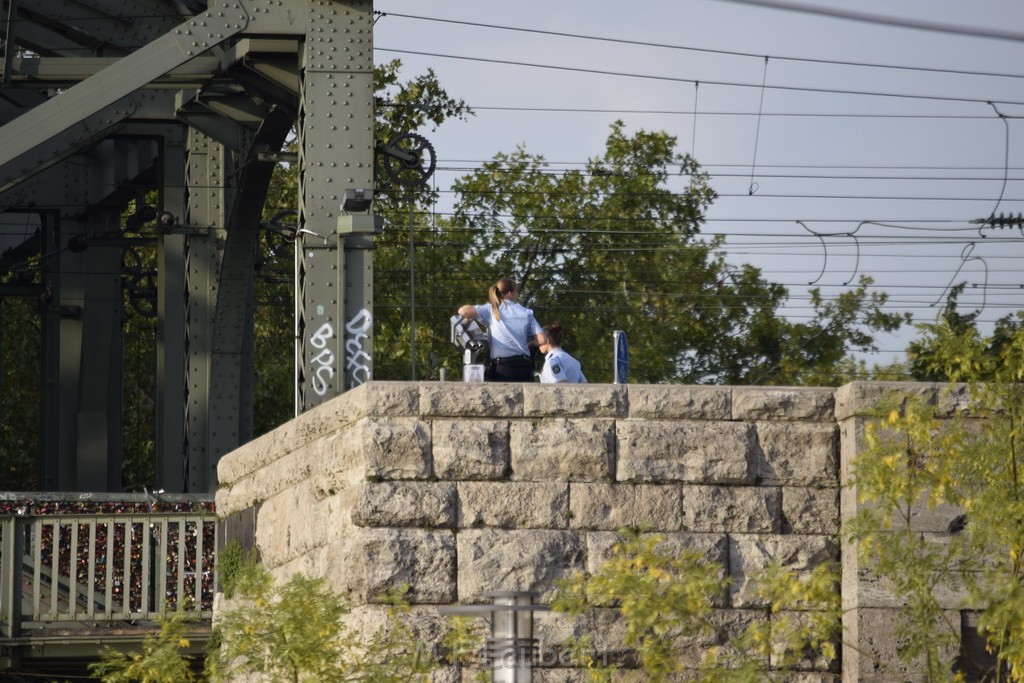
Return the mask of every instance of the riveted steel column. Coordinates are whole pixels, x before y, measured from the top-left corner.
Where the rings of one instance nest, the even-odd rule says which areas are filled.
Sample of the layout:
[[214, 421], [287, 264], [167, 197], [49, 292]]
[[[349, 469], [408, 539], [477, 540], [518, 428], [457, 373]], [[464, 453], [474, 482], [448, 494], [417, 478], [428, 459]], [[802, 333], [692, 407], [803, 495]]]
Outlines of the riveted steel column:
[[[296, 254], [296, 413], [304, 411], [372, 378], [372, 270], [366, 237], [360, 234], [349, 238], [336, 234], [345, 189], [373, 189], [373, 102], [372, 1], [310, 0], [308, 30], [302, 58], [302, 86], [299, 123], [299, 160], [300, 232]], [[349, 254], [344, 246], [351, 239], [354, 248]]]
[[[121, 268], [121, 247], [91, 245], [83, 254], [87, 269], [82, 278], [81, 350], [79, 356], [81, 365], [76, 415], [76, 489], [84, 491], [116, 491], [121, 489], [121, 453], [123, 354]], [[87, 235], [118, 234], [120, 226], [120, 211], [106, 209], [88, 213]], [[113, 159], [100, 160], [109, 164]]]
[[84, 253], [74, 253], [67, 249], [69, 240], [76, 234], [86, 234], [86, 222], [79, 208], [88, 205], [89, 164], [84, 158], [81, 163], [63, 165], [59, 186], [49, 198], [49, 206], [64, 208], [42, 213], [44, 238], [43, 281], [47, 294], [41, 305], [43, 336], [42, 366], [43, 380], [43, 411], [42, 454], [40, 485], [43, 490], [54, 491], [77, 490], [77, 415], [82, 357], [82, 328], [81, 319], [84, 297], [83, 275], [87, 267]]
[[223, 146], [191, 129], [189, 133], [187, 170], [188, 204], [187, 224], [194, 231], [189, 236], [186, 262], [187, 284], [186, 333], [187, 355], [186, 377], [187, 395], [186, 405], [187, 445], [185, 461], [185, 492], [207, 492], [210, 480], [212, 442], [224, 434], [217, 431], [217, 402], [232, 398], [211, 396], [209, 392], [216, 302], [225, 240], [226, 195], [225, 180], [230, 160]]
[[[168, 234], [159, 236], [157, 250], [157, 312], [156, 441], [156, 487], [172, 493], [185, 492], [184, 460], [185, 456], [185, 335], [185, 236], [181, 234]], [[161, 156], [162, 171], [160, 197], [160, 209], [180, 219], [186, 215], [184, 128], [174, 127], [165, 132]]]

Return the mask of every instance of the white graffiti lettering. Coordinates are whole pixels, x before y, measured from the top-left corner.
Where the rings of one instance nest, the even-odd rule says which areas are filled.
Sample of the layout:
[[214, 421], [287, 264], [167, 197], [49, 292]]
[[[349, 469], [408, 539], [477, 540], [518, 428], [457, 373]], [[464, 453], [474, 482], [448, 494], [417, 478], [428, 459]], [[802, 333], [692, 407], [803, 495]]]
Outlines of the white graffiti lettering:
[[334, 331], [330, 323], [324, 323], [310, 338], [310, 344], [318, 349], [322, 349], [326, 347], [328, 340], [334, 336]]
[[327, 366], [319, 366], [314, 372], [312, 380], [312, 386], [313, 390], [318, 396], [322, 396], [326, 394], [328, 387], [328, 381], [333, 378], [335, 372], [334, 368]]
[[353, 385], [357, 386], [371, 379], [371, 357], [364, 347], [364, 341], [370, 337], [366, 334], [372, 327], [372, 315], [370, 311], [362, 308], [346, 325], [346, 332], [352, 337], [345, 342], [346, 358], [346, 370], [351, 372]]
[[314, 367], [311, 382], [313, 391], [319, 396], [325, 395], [329, 386], [329, 380], [335, 376], [335, 370], [333, 366], [335, 362], [335, 354], [327, 346], [329, 340], [334, 337], [334, 330], [330, 323], [324, 323], [309, 339], [309, 345], [322, 351], [309, 360]]

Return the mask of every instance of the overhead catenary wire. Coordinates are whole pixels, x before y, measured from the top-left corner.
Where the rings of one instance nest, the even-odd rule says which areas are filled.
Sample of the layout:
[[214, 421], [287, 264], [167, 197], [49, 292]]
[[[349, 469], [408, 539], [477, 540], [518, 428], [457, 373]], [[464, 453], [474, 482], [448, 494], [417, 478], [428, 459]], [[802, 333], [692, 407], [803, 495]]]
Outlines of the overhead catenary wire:
[[[402, 18], [481, 28], [495, 29], [505, 31], [526, 33], [634, 46], [687, 51], [703, 54], [713, 54], [761, 59], [765, 55], [748, 52], [695, 47], [649, 41], [636, 40], [618, 37], [597, 36], [584, 34], [470, 21], [464, 20], [391, 12], [379, 12], [381, 16]], [[837, 66], [900, 70], [954, 75], [981, 76], [1003, 78], [1024, 78], [1024, 75], [1004, 72], [990, 72], [915, 66], [828, 59], [820, 59], [779, 55], [770, 55], [774, 60]]]
[[[760, 84], [736, 81], [702, 78], [698, 79], [674, 76], [620, 71], [504, 59], [375, 46], [374, 51], [399, 54], [527, 68], [571, 72], [583, 74], [680, 83], [694, 83], [698, 80], [704, 85], [740, 88], [760, 88]], [[765, 89], [781, 91], [915, 100], [985, 104], [991, 100], [1004, 105], [1024, 106], [1024, 101], [993, 98], [919, 94], [900, 92], [891, 92], [790, 85], [765, 85]]]

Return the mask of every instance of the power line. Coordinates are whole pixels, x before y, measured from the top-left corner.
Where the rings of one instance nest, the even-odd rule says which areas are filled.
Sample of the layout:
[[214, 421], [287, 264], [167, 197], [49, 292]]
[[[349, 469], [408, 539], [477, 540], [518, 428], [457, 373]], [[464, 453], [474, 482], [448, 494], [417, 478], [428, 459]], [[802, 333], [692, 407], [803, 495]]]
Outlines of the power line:
[[1021, 74], [986, 72], [928, 67], [920, 67], [886, 64], [758, 54], [746, 52], [706, 48], [697, 48], [673, 44], [556, 31], [468, 21], [389, 12], [380, 12], [381, 16], [402, 18], [507, 31], [612, 43], [627, 45], [685, 51], [760, 59], [768, 57], [775, 61], [787, 61], [838, 66], [916, 71], [943, 74], [1011, 78], [1024, 78]]
[[[520, 61], [438, 53], [414, 50], [379, 47], [374, 47], [374, 51], [493, 64], [599, 75], [692, 84], [713, 85], [724, 87], [750, 88], [761, 89], [763, 85], [733, 81], [688, 78], [627, 72]], [[796, 92], [894, 98], [901, 99], [985, 104], [992, 101], [1002, 104], [1016, 106], [1024, 106], [1024, 101], [1005, 100], [996, 98], [974, 98], [860, 90], [848, 90], [802, 86], [764, 85], [763, 89], [776, 90], [786, 92]]]
[[837, 9], [780, 0], [719, 0], [740, 4], [825, 16], [853, 21], [957, 35], [968, 37], [1024, 42], [1024, 34], [1018, 32], [948, 24], [927, 21], [904, 19], [896, 17], [849, 10]]

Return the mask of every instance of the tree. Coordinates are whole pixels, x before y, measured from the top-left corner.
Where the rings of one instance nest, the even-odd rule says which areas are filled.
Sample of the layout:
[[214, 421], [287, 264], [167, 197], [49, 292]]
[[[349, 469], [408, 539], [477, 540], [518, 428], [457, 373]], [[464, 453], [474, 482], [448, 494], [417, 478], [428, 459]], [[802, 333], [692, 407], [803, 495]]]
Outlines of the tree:
[[853, 349], [874, 349], [873, 332], [897, 329], [904, 319], [882, 311], [886, 295], [866, 293], [871, 279], [863, 278], [857, 288], [829, 302], [816, 290], [812, 292], [813, 319], [805, 323], [789, 322], [780, 313], [789, 293], [780, 285], [766, 281], [754, 266], [728, 264], [723, 253], [724, 238], [699, 238], [705, 212], [716, 196], [694, 158], [676, 152], [676, 139], [664, 132], [639, 131], [628, 136], [622, 122], [613, 123], [602, 155], [592, 158], [584, 170], [553, 173], [543, 159], [522, 149], [495, 158], [453, 185], [459, 196], [447, 233], [449, 244], [462, 250], [461, 267], [452, 270], [448, 280], [457, 286], [474, 280], [480, 300], [487, 284], [505, 274], [521, 282], [522, 300], [544, 321], [559, 319], [567, 326], [567, 343], [593, 381], [610, 381], [611, 369], [610, 339], [613, 329], [624, 329], [630, 338], [631, 381], [748, 384], [799, 384], [809, 380], [836, 379], [833, 368]]
[[[853, 464], [852, 477], [862, 507], [847, 532], [858, 545], [860, 559], [905, 599], [899, 633], [907, 642], [900, 655], [909, 661], [919, 657], [926, 665], [930, 680], [945, 680], [955, 665], [943, 658], [943, 645], [959, 630], [944, 623], [935, 590], [941, 586], [965, 593], [967, 606], [979, 612], [978, 628], [994, 657], [994, 662], [956, 662], [955, 669], [1000, 680], [1024, 681], [1024, 464], [1024, 330], [1017, 319], [1005, 318], [990, 338], [976, 333], [973, 316], [955, 314], [955, 295], [940, 321], [923, 327], [926, 337], [914, 346], [913, 364], [925, 376], [967, 383], [968, 403], [953, 417], [939, 421], [934, 403], [919, 397], [895, 394], [879, 405], [879, 417], [865, 428], [866, 447]], [[951, 522], [949, 538], [942, 545], [915, 531], [910, 520], [917, 509], [943, 504], [959, 507], [965, 513]]]
[[994, 379], [1001, 369], [1003, 355], [1020, 331], [1024, 318], [1020, 313], [1005, 316], [996, 322], [993, 334], [985, 339], [976, 325], [981, 311], [961, 313], [958, 307], [958, 298], [966, 285], [961, 284], [951, 289], [944, 308], [936, 321], [918, 325], [921, 336], [909, 344], [907, 350], [910, 371], [914, 379], [922, 381], [982, 381]]
[[[775, 563], [750, 578], [765, 606], [762, 620], [755, 620], [734, 636], [715, 617], [714, 606], [729, 584], [719, 563], [707, 561], [697, 552], [686, 550], [675, 556], [660, 547], [665, 537], [621, 529], [622, 541], [614, 546], [611, 556], [592, 574], [579, 573], [561, 581], [551, 607], [581, 621], [601, 609], [613, 609], [625, 623], [623, 643], [603, 643], [604, 647], [624, 646], [636, 652], [645, 681], [665, 682], [683, 671], [683, 649], [703, 650], [695, 680], [709, 683], [727, 681], [753, 683], [787, 671], [810, 651], [835, 660], [840, 618], [837, 569], [832, 565], [820, 565], [805, 576], [799, 576]], [[599, 663], [592, 632], [571, 643], [576, 663], [586, 669], [594, 681], [608, 681], [614, 665]]]
[[[39, 366], [41, 354], [40, 343], [40, 319], [34, 310], [34, 302], [28, 299], [0, 298], [0, 463], [0, 490], [25, 491], [35, 488], [38, 476], [38, 460], [42, 404]], [[3, 278], [3, 282], [18, 282], [15, 276]]]
[[[204, 681], [230, 681], [254, 677], [272, 683], [329, 683], [333, 681], [374, 681], [378, 683], [425, 681], [442, 660], [421, 648], [412, 627], [402, 616], [408, 608], [402, 597], [408, 586], [397, 586], [379, 599], [390, 605], [387, 622], [373, 633], [358, 633], [345, 623], [350, 608], [342, 598], [328, 588], [324, 579], [295, 574], [284, 584], [276, 585], [267, 570], [256, 562], [246, 560], [234, 566], [224, 593], [234, 600], [219, 615], [208, 648]], [[129, 655], [108, 647], [101, 652], [101, 661], [90, 666], [90, 671], [104, 683], [188, 683], [197, 679], [184, 649], [189, 647], [186, 616], [181, 611], [161, 617], [159, 635], [145, 638], [141, 652]], [[469, 631], [464, 627], [443, 634], [449, 643], [458, 638], [469, 644]]]
[[411, 626], [399, 616], [408, 607], [402, 598], [408, 586], [398, 586], [380, 599], [391, 604], [388, 623], [372, 634], [360, 634], [349, 627], [344, 619], [350, 610], [345, 601], [328, 587], [324, 579], [295, 574], [283, 585], [276, 585], [267, 570], [257, 563], [245, 563], [233, 581], [235, 603], [220, 614], [215, 629], [214, 647], [208, 660], [207, 670], [212, 681], [229, 681], [241, 676], [258, 676], [265, 681], [287, 683], [373, 680], [382, 683], [424, 679], [436, 665], [428, 652], [421, 651]]
[[99, 662], [89, 665], [90, 673], [105, 683], [190, 683], [195, 680], [190, 659], [183, 653], [190, 645], [187, 635], [188, 620], [184, 612], [175, 612], [161, 618], [159, 633], [155, 636], [145, 636], [140, 653], [127, 654], [105, 645], [101, 651]]

